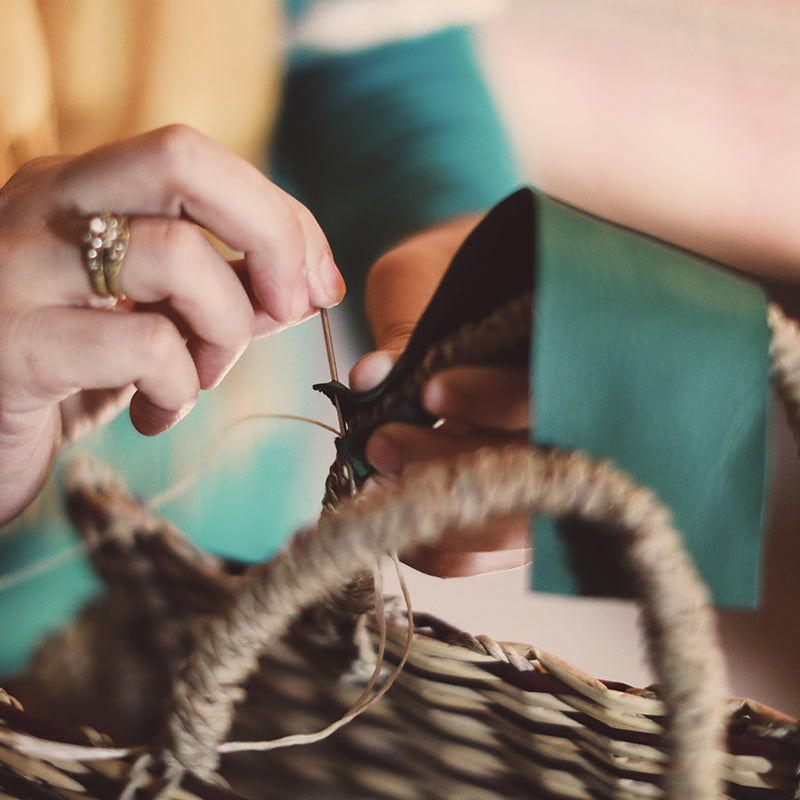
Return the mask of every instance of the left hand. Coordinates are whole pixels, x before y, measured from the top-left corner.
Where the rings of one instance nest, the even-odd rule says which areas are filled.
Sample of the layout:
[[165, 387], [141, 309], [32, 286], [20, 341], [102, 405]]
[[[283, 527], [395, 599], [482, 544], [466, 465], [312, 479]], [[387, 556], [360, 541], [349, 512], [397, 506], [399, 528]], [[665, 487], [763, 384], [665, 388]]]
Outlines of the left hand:
[[[61, 444], [103, 424], [128, 404], [133, 425], [144, 435], [157, 435], [178, 422], [193, 406], [201, 389], [210, 389], [219, 382], [254, 337], [280, 329], [339, 301], [345, 290], [324, 235], [308, 209], [269, 181], [258, 169], [193, 129], [177, 124], [74, 156], [43, 157], [24, 164], [0, 190], [0, 523], [10, 519], [32, 501], [49, 474]], [[112, 303], [98, 309], [95, 282], [90, 277], [83, 240], [90, 220], [107, 209], [130, 219], [130, 243]], [[208, 233], [243, 257], [230, 263], [208, 241]]]
[[[410, 463], [451, 457], [480, 447], [528, 440], [528, 378], [526, 369], [491, 367], [465, 367], [446, 369], [432, 377], [423, 389], [421, 400], [425, 409], [446, 421], [435, 430], [395, 423], [382, 426], [370, 438], [366, 451], [368, 459], [384, 478], [393, 479]], [[480, 218], [470, 217], [449, 222], [408, 239], [379, 259], [371, 270], [367, 285], [366, 308], [378, 349], [364, 356], [351, 371], [350, 382], [354, 390], [370, 389], [386, 376], [406, 345], [417, 322], [433, 294], [453, 255]], [[509, 569], [531, 562], [527, 516], [497, 520], [469, 537], [457, 531], [446, 534], [435, 546], [421, 547], [403, 555], [404, 562], [426, 573], [442, 577], [455, 577]]]

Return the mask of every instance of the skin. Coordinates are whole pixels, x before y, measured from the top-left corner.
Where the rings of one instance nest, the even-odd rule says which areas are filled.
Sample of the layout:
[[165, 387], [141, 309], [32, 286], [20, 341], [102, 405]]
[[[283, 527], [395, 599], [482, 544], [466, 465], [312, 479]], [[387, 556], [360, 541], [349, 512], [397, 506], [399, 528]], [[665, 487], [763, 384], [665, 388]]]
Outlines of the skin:
[[[32, 500], [48, 475], [55, 454], [63, 443], [104, 422], [129, 403], [132, 422], [141, 433], [153, 436], [171, 427], [192, 408], [200, 391], [217, 385], [253, 338], [282, 329], [342, 300], [345, 285], [334, 263], [325, 236], [308, 210], [265, 178], [259, 170], [190, 128], [171, 126], [73, 157], [42, 158], [25, 164], [0, 191], [0, 486], [0, 522], [10, 519]], [[106, 209], [130, 216], [131, 239], [121, 273], [121, 287], [128, 299], [112, 310], [87, 307], [91, 288], [78, 244], [90, 216]], [[210, 233], [242, 258], [227, 262], [205, 235]]]
[[[406, 465], [457, 455], [485, 445], [501, 445], [510, 441], [526, 441], [529, 423], [528, 380], [526, 370], [460, 368], [439, 372], [422, 390], [423, 407], [447, 422], [435, 430], [400, 424], [383, 425], [370, 439], [366, 453], [383, 481], [396, 479]], [[448, 222], [402, 242], [373, 266], [367, 286], [367, 311], [378, 348], [356, 364], [349, 376], [353, 389], [366, 390], [383, 380], [407, 343], [416, 322], [427, 305], [454, 253], [481, 217], [475, 216]], [[530, 535], [527, 518], [499, 520], [470, 538], [456, 531], [446, 534], [435, 547], [422, 548], [402, 555], [405, 562], [423, 572], [440, 577], [459, 577], [514, 568], [531, 562]], [[800, 306], [796, 291], [789, 286], [766, 283], [767, 291], [796, 317]], [[763, 276], [751, 271], [751, 277], [764, 282]]]
[[[528, 440], [528, 379], [525, 370], [502, 368], [453, 368], [436, 374], [423, 389], [422, 400], [426, 409], [447, 421], [434, 431], [397, 423], [380, 427], [367, 443], [367, 457], [380, 472], [382, 481], [395, 479], [407, 464], [452, 456], [484, 446]], [[365, 305], [378, 348], [360, 360], [349, 374], [352, 388], [359, 390], [369, 389], [383, 379], [404, 348], [416, 323], [457, 249], [481, 217], [474, 216], [450, 221], [406, 240], [376, 262], [369, 275]], [[500, 520], [467, 539], [456, 531], [444, 536], [437, 546], [421, 548], [403, 555], [404, 562], [426, 573], [443, 577], [456, 577], [513, 568], [529, 563], [531, 556], [527, 519], [519, 517]], [[480, 542], [480, 550], [475, 550], [475, 542]]]
[[[175, 425], [194, 406], [200, 390], [216, 387], [253, 338], [278, 331], [340, 301], [345, 289], [324, 235], [308, 210], [265, 178], [260, 171], [192, 129], [174, 125], [74, 157], [43, 158], [25, 164], [0, 191], [0, 486], [0, 522], [10, 519], [31, 502], [48, 476], [60, 446], [109, 420], [128, 404], [133, 425], [144, 435], [156, 435]], [[527, 378], [522, 370], [450, 369], [435, 376], [423, 390], [424, 406], [447, 421], [436, 432], [399, 424], [382, 427], [370, 440], [367, 455], [385, 480], [393, 480], [407, 464], [450, 456], [484, 445], [525, 439], [528, 423]], [[350, 376], [353, 387], [364, 390], [382, 379], [400, 353], [453, 255], [479, 217], [454, 220], [407, 239], [376, 262], [367, 281], [367, 309], [379, 348], [359, 362]], [[455, 531], [436, 546], [405, 554], [405, 560], [418, 569], [445, 577], [516, 567], [530, 560], [526, 520], [503, 519], [466, 540]], [[130, 217], [130, 242], [120, 275], [125, 300], [112, 309], [90, 308], [91, 288], [78, 243], [90, 217], [106, 208]], [[212, 237], [242, 258], [225, 260]]]

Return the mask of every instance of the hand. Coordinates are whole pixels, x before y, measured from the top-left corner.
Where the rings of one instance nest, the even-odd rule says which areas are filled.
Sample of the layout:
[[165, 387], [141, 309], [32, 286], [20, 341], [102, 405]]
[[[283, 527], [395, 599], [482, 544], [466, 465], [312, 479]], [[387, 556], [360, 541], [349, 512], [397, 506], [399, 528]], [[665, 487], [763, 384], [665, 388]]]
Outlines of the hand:
[[[45, 480], [58, 445], [115, 414], [129, 400], [132, 423], [144, 434], [158, 434], [176, 423], [195, 403], [199, 390], [216, 386], [252, 338], [301, 320], [341, 299], [345, 288], [320, 228], [302, 205], [271, 183], [255, 168], [188, 127], [172, 126], [70, 158], [58, 157], [35, 160], [24, 166], [0, 191], [0, 521], [9, 519], [29, 502]], [[91, 287], [79, 243], [89, 217], [105, 210], [130, 216], [130, 241], [120, 275], [121, 289], [127, 299], [112, 310], [90, 308]], [[207, 231], [243, 258], [230, 264], [209, 241]]]
[[[446, 421], [434, 431], [411, 425], [391, 424], [379, 428], [368, 441], [366, 455], [383, 479], [393, 479], [409, 463], [449, 457], [481, 447], [528, 440], [528, 377], [525, 369], [464, 367], [447, 369], [435, 375], [422, 390], [422, 404], [428, 411]], [[362, 358], [350, 372], [351, 387], [363, 391], [383, 380], [400, 354], [456, 251], [479, 218], [460, 219], [415, 236], [383, 256], [372, 268], [367, 285], [366, 306], [378, 349]], [[403, 555], [403, 561], [424, 572], [446, 578], [520, 567], [531, 560], [527, 517], [500, 519], [468, 538], [457, 531], [448, 534], [434, 547], [419, 548]]]

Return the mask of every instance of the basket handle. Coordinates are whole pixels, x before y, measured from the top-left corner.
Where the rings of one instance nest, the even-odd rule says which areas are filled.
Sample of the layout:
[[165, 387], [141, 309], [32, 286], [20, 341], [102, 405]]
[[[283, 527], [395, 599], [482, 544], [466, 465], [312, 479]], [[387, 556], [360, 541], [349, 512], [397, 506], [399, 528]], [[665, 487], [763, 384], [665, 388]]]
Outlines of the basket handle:
[[[466, 535], [495, 515], [528, 512], [546, 515], [574, 515], [611, 526], [639, 591], [649, 652], [668, 712], [665, 731], [673, 762], [665, 778], [665, 797], [684, 800], [705, 800], [718, 795], [724, 714], [720, 691], [725, 674], [708, 593], [690, 560], [667, 510], [649, 490], [641, 487], [607, 461], [594, 460], [582, 454], [525, 446], [480, 451], [452, 462], [408, 468], [399, 484], [385, 491], [342, 501], [332, 513], [324, 514], [317, 525], [299, 532], [276, 559], [252, 568], [226, 615], [210, 620], [201, 632], [197, 648], [175, 684], [162, 758], [169, 769], [210, 777], [218, 765], [217, 748], [229, 731], [236, 703], [245, 696], [241, 685], [257, 667], [257, 660], [303, 608], [324, 598], [372, 565], [377, 554], [435, 541], [445, 529], [459, 527]], [[774, 385], [786, 405], [796, 437], [800, 432], [800, 328], [772, 304], [767, 312], [772, 335], [770, 351]]]
[[771, 334], [769, 350], [771, 366], [771, 380], [774, 388], [782, 402], [795, 441], [800, 445], [800, 327], [797, 322], [786, 315], [778, 304], [770, 303], [767, 309], [767, 319]]
[[198, 646], [175, 685], [163, 758], [168, 766], [209, 777], [218, 765], [217, 748], [230, 729], [235, 705], [243, 696], [242, 683], [256, 669], [258, 657], [304, 607], [325, 597], [374, 562], [375, 555], [435, 541], [446, 528], [457, 527], [467, 533], [495, 515], [528, 511], [543, 514], [576, 514], [588, 520], [612, 524], [623, 545], [626, 560], [640, 590], [650, 652], [662, 687], [662, 697], [669, 711], [666, 736], [674, 759], [666, 797], [705, 800], [716, 795], [724, 712], [719, 692], [724, 672], [707, 591], [695, 571], [670, 520], [669, 512], [650, 491], [639, 487], [608, 462], [593, 460], [578, 454], [519, 446], [479, 451], [451, 463], [431, 464], [407, 471], [401, 483], [387, 491], [341, 502], [337, 513], [325, 515], [316, 527], [299, 532], [275, 560], [252, 568], [227, 614], [211, 621], [202, 632]]

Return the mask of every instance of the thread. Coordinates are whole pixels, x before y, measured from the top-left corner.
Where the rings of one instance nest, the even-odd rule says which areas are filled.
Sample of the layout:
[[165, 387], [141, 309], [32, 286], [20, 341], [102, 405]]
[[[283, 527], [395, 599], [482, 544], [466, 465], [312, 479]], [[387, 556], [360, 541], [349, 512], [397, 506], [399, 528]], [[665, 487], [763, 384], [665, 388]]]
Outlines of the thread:
[[75, 560], [85, 553], [85, 547], [80, 543], [51, 556], [46, 557], [27, 566], [0, 577], [0, 593], [11, 589], [31, 579], [47, 573], [66, 563]]
[[215, 443], [192, 470], [181, 479], [159, 494], [149, 499], [148, 504], [153, 508], [157, 510], [182, 495], [196, 484], [202, 473], [213, 461], [219, 454], [230, 435], [241, 425], [254, 421], [275, 420], [284, 420], [297, 421], [315, 425], [337, 436], [341, 434], [336, 428], [314, 419], [287, 413], [261, 412], [244, 416], [230, 423], [223, 431]]
[[[289, 413], [267, 412], [260, 412], [243, 416], [230, 423], [191, 471], [158, 494], [148, 499], [148, 505], [155, 510], [163, 509], [164, 506], [180, 497], [198, 482], [202, 474], [220, 453], [231, 434], [241, 425], [255, 421], [278, 420], [296, 421], [314, 425], [337, 436], [341, 433], [334, 427], [315, 419]], [[56, 554], [48, 556], [0, 577], [0, 593], [11, 590], [29, 580], [51, 572], [60, 566], [83, 557], [88, 553], [84, 543], [79, 543]]]
[[221, 754], [246, 751], [267, 751], [286, 747], [312, 744], [325, 739], [355, 719], [386, 694], [402, 672], [410, 652], [413, 641], [414, 621], [410, 595], [397, 554], [393, 552], [390, 556], [395, 566], [408, 620], [406, 643], [400, 661], [386, 681], [375, 693], [371, 694], [383, 669], [387, 635], [387, 629], [383, 606], [383, 597], [379, 580], [380, 570], [375, 569], [376, 583], [376, 599], [378, 603], [375, 613], [380, 639], [375, 668], [367, 685], [359, 697], [345, 714], [321, 730], [310, 734], [293, 734], [271, 740], [257, 741], [233, 741], [220, 744], [216, 751]]

